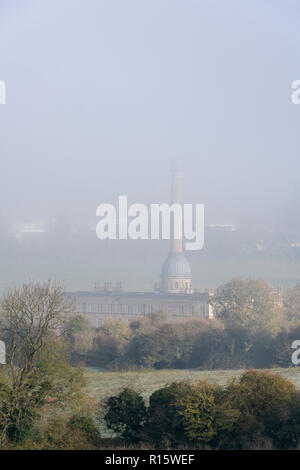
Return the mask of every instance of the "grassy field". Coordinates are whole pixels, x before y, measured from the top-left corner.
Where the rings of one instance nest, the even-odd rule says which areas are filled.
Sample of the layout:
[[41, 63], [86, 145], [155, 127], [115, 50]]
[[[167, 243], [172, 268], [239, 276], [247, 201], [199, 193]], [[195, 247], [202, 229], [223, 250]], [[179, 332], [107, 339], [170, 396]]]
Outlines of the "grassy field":
[[[86, 377], [90, 391], [100, 401], [112, 395], [116, 394], [125, 387], [133, 388], [140, 393], [147, 399], [151, 394], [154, 391], [175, 380], [190, 380], [194, 382], [204, 379], [210, 382], [224, 385], [232, 378], [241, 376], [244, 370], [220, 370], [210, 371], [188, 370], [154, 370], [138, 372], [104, 372], [95, 368], [88, 368], [86, 371]], [[288, 379], [300, 390], [300, 367], [292, 367], [284, 369], [271, 369], [270, 372], [279, 374]]]

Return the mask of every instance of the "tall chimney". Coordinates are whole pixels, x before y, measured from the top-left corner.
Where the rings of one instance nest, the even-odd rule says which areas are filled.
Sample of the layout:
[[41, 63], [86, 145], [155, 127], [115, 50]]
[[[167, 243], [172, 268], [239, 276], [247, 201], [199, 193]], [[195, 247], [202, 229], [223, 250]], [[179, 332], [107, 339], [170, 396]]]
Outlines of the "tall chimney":
[[[182, 208], [182, 174], [179, 163], [178, 161], [174, 161], [171, 166], [172, 183], [171, 186], [171, 204], [179, 204]], [[171, 253], [182, 253], [182, 239], [175, 239], [174, 236], [175, 228], [175, 224], [179, 224], [181, 222], [177, 219], [173, 219], [172, 227], [171, 246]], [[180, 226], [176, 228], [180, 230]]]

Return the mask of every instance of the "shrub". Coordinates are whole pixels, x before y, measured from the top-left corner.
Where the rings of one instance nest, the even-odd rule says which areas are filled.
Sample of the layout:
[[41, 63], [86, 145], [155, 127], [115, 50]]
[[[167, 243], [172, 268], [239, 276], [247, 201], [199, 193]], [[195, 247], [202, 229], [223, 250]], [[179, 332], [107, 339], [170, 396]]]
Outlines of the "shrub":
[[184, 431], [182, 418], [178, 413], [179, 404], [183, 396], [185, 396], [191, 392], [192, 388], [189, 382], [185, 382], [174, 382], [167, 386], [156, 391], [150, 396], [148, 413], [147, 434], [147, 438], [158, 446], [163, 446], [170, 445], [175, 446], [184, 440], [183, 435]]
[[77, 432], [81, 433], [88, 442], [95, 446], [99, 443], [100, 437], [99, 433], [92, 416], [88, 416], [76, 414], [70, 418], [68, 422], [68, 426], [72, 432], [72, 433]]
[[227, 388], [227, 396], [232, 404], [233, 408], [239, 411], [239, 417], [234, 426], [232, 432], [228, 437], [230, 446], [241, 448], [248, 448], [266, 440], [272, 440], [276, 446], [282, 446], [281, 432], [289, 417], [291, 401], [295, 388], [289, 381], [279, 376], [263, 371], [256, 371], [252, 370], [245, 373], [238, 382], [234, 381]]
[[125, 388], [118, 396], [114, 396], [109, 398], [106, 403], [107, 408], [107, 412], [104, 418], [108, 427], [120, 435], [121, 438], [127, 443], [132, 443], [137, 441], [145, 423], [147, 415], [146, 409], [143, 398], [138, 393], [131, 389]]

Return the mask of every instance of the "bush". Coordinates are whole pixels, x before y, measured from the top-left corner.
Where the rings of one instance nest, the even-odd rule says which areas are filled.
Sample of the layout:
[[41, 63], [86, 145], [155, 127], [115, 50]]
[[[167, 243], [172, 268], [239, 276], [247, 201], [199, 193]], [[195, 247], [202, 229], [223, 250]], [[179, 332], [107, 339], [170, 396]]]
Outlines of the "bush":
[[78, 415], [76, 414], [70, 418], [68, 422], [68, 426], [72, 432], [72, 433], [77, 432], [81, 433], [88, 442], [95, 446], [99, 443], [100, 439], [100, 435], [93, 419], [92, 416]]
[[232, 431], [228, 438], [228, 445], [239, 448], [247, 448], [257, 445], [266, 440], [272, 441], [276, 447], [283, 447], [285, 439], [281, 433], [286, 424], [292, 411], [291, 402], [295, 388], [289, 381], [279, 376], [263, 371], [247, 371], [238, 382], [233, 380], [227, 389], [227, 398], [232, 403], [232, 407], [239, 411], [239, 418], [235, 423]]
[[179, 404], [183, 397], [191, 392], [192, 388], [189, 382], [185, 382], [174, 382], [167, 386], [156, 391], [151, 395], [149, 400], [148, 417], [146, 432], [147, 440], [154, 442], [156, 446], [166, 446], [168, 445], [175, 446], [183, 441], [183, 435], [184, 431], [182, 418], [178, 413]]
[[106, 402], [107, 412], [104, 418], [108, 428], [119, 434], [122, 439], [127, 443], [137, 442], [141, 433], [146, 420], [147, 414], [143, 398], [138, 393], [130, 389], [126, 388], [117, 396], [110, 397]]
[[199, 444], [209, 443], [217, 433], [216, 419], [217, 415], [217, 409], [214, 391], [214, 387], [203, 381], [196, 386], [179, 402], [178, 413], [181, 418], [185, 436], [188, 442]]

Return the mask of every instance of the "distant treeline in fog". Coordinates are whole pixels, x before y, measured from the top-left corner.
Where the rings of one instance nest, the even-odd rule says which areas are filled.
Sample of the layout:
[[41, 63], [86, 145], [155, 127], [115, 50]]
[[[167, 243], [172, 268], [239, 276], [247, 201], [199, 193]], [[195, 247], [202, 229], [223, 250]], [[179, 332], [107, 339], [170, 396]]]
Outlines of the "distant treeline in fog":
[[76, 316], [70, 320], [67, 330], [72, 362], [113, 370], [132, 370], [142, 368], [199, 368], [204, 370], [221, 369], [288, 367], [292, 365], [292, 351], [291, 346], [294, 340], [300, 339], [300, 285], [281, 294], [276, 293], [263, 280], [247, 279], [234, 279], [218, 289], [213, 301], [215, 318], [211, 320], [189, 319], [173, 320], [162, 312], [151, 314], [128, 323], [117, 320], [109, 320], [99, 328], [92, 327], [83, 316]]

